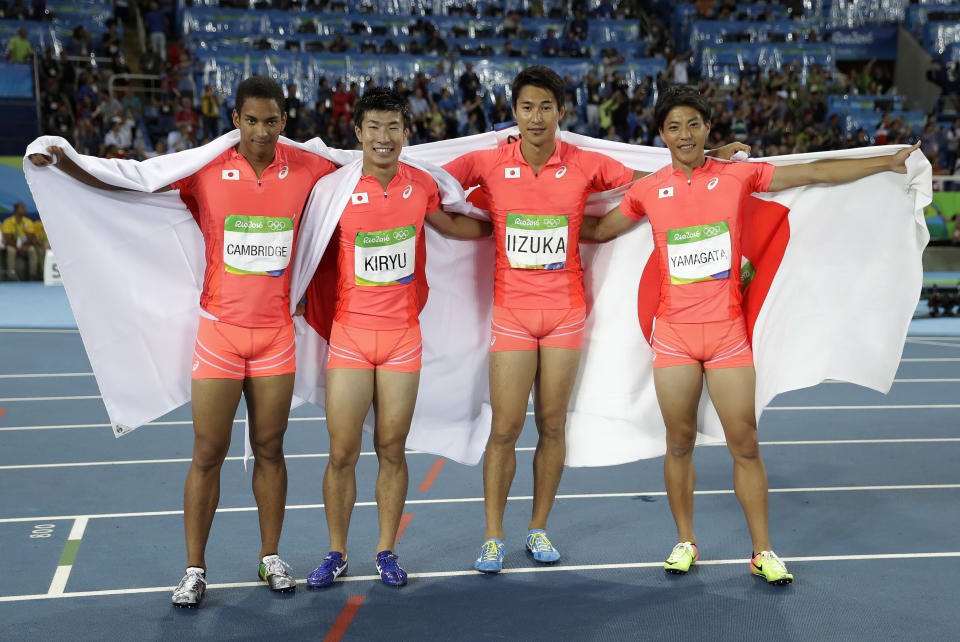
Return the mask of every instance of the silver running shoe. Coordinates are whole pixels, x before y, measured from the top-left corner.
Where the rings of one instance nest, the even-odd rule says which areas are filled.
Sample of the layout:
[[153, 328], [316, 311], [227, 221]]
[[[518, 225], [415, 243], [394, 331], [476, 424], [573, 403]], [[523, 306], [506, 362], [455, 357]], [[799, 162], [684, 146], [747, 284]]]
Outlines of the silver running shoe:
[[182, 608], [197, 608], [202, 600], [206, 587], [205, 570], [199, 567], [187, 567], [185, 574], [172, 594], [172, 603], [175, 607]]
[[286, 569], [293, 570], [288, 564], [281, 560], [279, 556], [275, 554], [264, 557], [259, 566], [259, 578], [269, 584], [271, 590], [279, 592], [291, 592], [296, 590], [296, 580], [288, 573]]

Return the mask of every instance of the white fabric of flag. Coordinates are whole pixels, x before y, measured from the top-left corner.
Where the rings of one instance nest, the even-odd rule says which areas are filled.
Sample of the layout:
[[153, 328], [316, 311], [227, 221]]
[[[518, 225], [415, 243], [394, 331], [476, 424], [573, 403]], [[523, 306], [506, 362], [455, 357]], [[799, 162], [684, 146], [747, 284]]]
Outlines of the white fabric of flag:
[[[198, 227], [176, 193], [146, 194], [194, 172], [239, 140], [236, 130], [200, 148], [142, 162], [79, 157], [61, 138], [41, 137], [26, 152], [43, 152], [48, 145], [60, 145], [83, 167], [102, 180], [137, 192], [107, 192], [81, 185], [54, 168], [35, 168], [25, 158], [25, 172], [60, 263], [64, 284], [116, 435], [125, 434], [189, 401], [191, 355], [195, 341], [204, 263], [203, 241]], [[777, 394], [835, 378], [887, 392], [893, 381], [922, 282], [921, 254], [928, 240], [922, 210], [932, 197], [930, 163], [917, 151], [908, 160], [908, 175], [885, 172], [844, 185], [804, 187], [760, 196], [788, 206], [791, 238], [755, 327], [753, 346], [757, 375], [757, 417]], [[646, 220], [612, 243], [581, 246], [590, 309], [579, 373], [570, 404], [567, 427], [568, 466], [611, 465], [664, 454], [666, 437], [652, 382], [651, 352], [637, 324], [636, 295], [639, 278], [654, 246]], [[486, 370], [493, 283], [494, 248], [491, 240], [464, 241], [445, 238], [428, 227], [426, 274], [432, 290], [421, 316], [424, 353], [420, 392], [408, 446], [473, 465], [479, 461], [489, 433], [490, 411]], [[330, 149], [316, 139], [301, 146], [347, 166], [319, 181], [308, 203], [293, 261], [290, 301], [299, 301], [359, 176], [358, 153]], [[302, 319], [298, 319], [296, 399], [322, 405], [326, 344]], [[494, 148], [514, 132], [508, 130], [405, 148], [403, 160], [430, 170], [442, 188], [450, 176], [425, 164], [440, 165], [472, 150]], [[632, 168], [652, 172], [669, 163], [668, 151], [562, 133], [564, 141], [615, 158]], [[895, 146], [763, 159], [776, 164], [893, 153]], [[720, 441], [724, 436], [705, 392], [700, 407], [699, 441]], [[586, 214], [600, 215], [619, 202], [627, 187], [588, 198]], [[444, 208], [477, 215], [448, 184]]]

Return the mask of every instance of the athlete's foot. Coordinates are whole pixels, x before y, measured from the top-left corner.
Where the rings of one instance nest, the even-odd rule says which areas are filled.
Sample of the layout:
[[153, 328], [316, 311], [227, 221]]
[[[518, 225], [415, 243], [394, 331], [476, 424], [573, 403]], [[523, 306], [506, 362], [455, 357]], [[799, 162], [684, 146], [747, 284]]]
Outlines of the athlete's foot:
[[398, 561], [398, 556], [389, 550], [384, 550], [377, 553], [376, 560], [376, 567], [382, 581], [385, 585], [399, 587], [406, 585], [407, 581], [407, 574], [404, 569], [399, 566]]
[[526, 537], [526, 548], [536, 561], [543, 563], [552, 563], [560, 560], [560, 553], [552, 544], [548, 538], [544, 529], [530, 529]]
[[182, 608], [197, 608], [201, 602], [206, 588], [205, 569], [198, 567], [187, 567], [185, 574], [172, 594], [172, 603], [175, 607]]
[[347, 560], [340, 551], [330, 551], [321, 563], [322, 564], [307, 577], [306, 583], [309, 588], [321, 588], [329, 586], [340, 576], [346, 574], [348, 567]]
[[483, 573], [498, 573], [503, 569], [504, 551], [504, 541], [500, 538], [489, 538], [483, 542], [478, 558], [475, 561], [475, 569]]
[[296, 581], [288, 574], [287, 569], [292, 570], [290, 566], [281, 560], [277, 554], [264, 557], [259, 566], [258, 577], [269, 584], [271, 591], [282, 592], [293, 592], [296, 588]]
[[687, 541], [677, 543], [664, 564], [664, 570], [670, 573], [681, 574], [688, 572], [693, 563], [697, 561], [698, 557], [698, 548], [696, 544]]
[[753, 556], [750, 563], [750, 570], [753, 575], [763, 577], [768, 583], [776, 585], [785, 585], [790, 584], [793, 580], [793, 575], [788, 572], [782, 560], [771, 550], [767, 551], [760, 551]]

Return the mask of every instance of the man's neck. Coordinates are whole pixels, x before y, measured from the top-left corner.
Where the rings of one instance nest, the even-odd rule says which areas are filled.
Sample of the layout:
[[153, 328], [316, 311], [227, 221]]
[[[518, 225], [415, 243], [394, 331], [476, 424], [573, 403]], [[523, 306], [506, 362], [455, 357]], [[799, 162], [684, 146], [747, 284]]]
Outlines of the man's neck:
[[[266, 168], [273, 162], [275, 155], [275, 148], [269, 156], [258, 157], [248, 151], [238, 147], [238, 152], [248, 161], [258, 178], [259, 179]], [[182, 139], [187, 140], [187, 136], [183, 136]]]
[[399, 168], [398, 163], [383, 167], [378, 166], [365, 160], [363, 164], [362, 174], [373, 177], [380, 183], [385, 193], [390, 182], [398, 174]]
[[535, 145], [526, 139], [521, 139], [520, 150], [525, 161], [538, 173], [547, 162], [553, 154], [556, 148], [556, 139], [554, 138], [539, 145]]

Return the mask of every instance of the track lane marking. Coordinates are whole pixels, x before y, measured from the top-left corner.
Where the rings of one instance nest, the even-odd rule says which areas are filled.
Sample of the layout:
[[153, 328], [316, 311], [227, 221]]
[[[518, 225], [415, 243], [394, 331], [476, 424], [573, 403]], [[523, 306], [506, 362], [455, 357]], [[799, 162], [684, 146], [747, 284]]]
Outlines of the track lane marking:
[[[857, 492], [960, 489], [960, 484], [908, 484], [903, 485], [849, 486], [821, 487], [769, 488], [769, 493]], [[0, 518], [0, 523], [18, 523], [36, 521], [67, 521], [81, 518], [96, 519], [110, 519], [164, 516], [178, 516], [183, 514], [183, 509], [176, 510], [76, 515], [42, 516]], [[638, 491], [610, 493], [559, 494], [555, 499], [606, 499], [666, 496], [666, 491]], [[462, 497], [464, 498], [408, 499], [405, 503], [409, 505], [480, 503], [484, 502], [484, 497]], [[215, 513], [257, 512], [257, 506], [218, 508]], [[694, 495], [734, 495], [733, 489], [695, 490]], [[285, 510], [304, 510], [325, 508], [323, 503], [318, 504], [286, 505]], [[507, 501], [531, 501], [533, 496], [509, 496]], [[376, 501], [355, 502], [355, 507], [377, 507]]]
[[[959, 558], [960, 551], [947, 552], [904, 553], [783, 557], [783, 562], [802, 563], [923, 559]], [[0, 603], [50, 599], [61, 599], [171, 592], [176, 586], [161, 586], [126, 589], [113, 589], [64, 593], [59, 595], [41, 594], [0, 596]], [[587, 565], [522, 567], [502, 569], [501, 575], [536, 573], [575, 572], [650, 568], [662, 569], [663, 561]], [[429, 579], [471, 576], [480, 578], [481, 574], [474, 570], [459, 570], [416, 573], [408, 573], [409, 579]], [[211, 584], [207, 585], [208, 590], [243, 588], [263, 588], [263, 581]], [[696, 564], [704, 566], [715, 566], [745, 564], [749, 561], [746, 557], [736, 559], [698, 560]], [[379, 574], [362, 576], [341, 576], [335, 582], [380, 582]], [[297, 584], [305, 584], [306, 579], [298, 579]]]
[[446, 459], [442, 457], [438, 457], [433, 464], [419, 487], [417, 492], [428, 492], [437, 478], [445, 463]]
[[74, 565], [81, 541], [87, 525], [89, 517], [79, 517], [75, 519], [57, 567], [54, 577], [48, 590], [48, 595], [57, 596], [64, 594], [67, 581]]
[[398, 544], [405, 531], [409, 525], [415, 513], [408, 513], [404, 512], [401, 516], [394, 542], [394, 550], [396, 550]]
[[324, 639], [324, 642], [339, 642], [342, 638], [356, 614], [365, 599], [365, 596], [359, 595], [353, 595], [348, 598], [347, 602]]
[[0, 379], [38, 378], [80, 377], [94, 376], [93, 372], [83, 372], [81, 373], [32, 373], [10, 374], [0, 374]]

